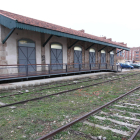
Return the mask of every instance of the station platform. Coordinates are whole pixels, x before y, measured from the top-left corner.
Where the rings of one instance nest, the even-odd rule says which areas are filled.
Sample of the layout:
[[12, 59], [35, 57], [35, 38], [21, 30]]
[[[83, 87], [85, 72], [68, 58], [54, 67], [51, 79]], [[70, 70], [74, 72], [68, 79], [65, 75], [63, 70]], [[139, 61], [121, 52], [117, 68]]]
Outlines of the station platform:
[[[0, 84], [0, 92], [2, 92], [4, 90], [16, 89], [20, 89], [28, 87], [32, 87], [36, 86], [43, 85], [55, 82], [72, 80], [86, 78], [97, 78], [95, 77], [100, 76], [111, 75], [115, 73], [113, 72], [99, 72], [95, 73], [91, 73], [85, 74], [73, 75], [69, 76], [57, 77], [42, 79], [36, 80], [27, 81], [17, 82], [10, 83]], [[122, 70], [121, 74], [122, 73], [128, 72], [131, 71], [135, 71], [133, 70]]]

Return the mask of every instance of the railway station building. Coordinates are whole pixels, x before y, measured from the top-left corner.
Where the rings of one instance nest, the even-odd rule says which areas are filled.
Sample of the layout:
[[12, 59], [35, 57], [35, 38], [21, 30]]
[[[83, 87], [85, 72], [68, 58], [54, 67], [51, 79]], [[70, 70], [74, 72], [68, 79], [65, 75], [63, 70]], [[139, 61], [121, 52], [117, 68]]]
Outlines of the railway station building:
[[98, 37], [87, 33], [83, 30], [79, 31], [46, 22], [16, 14], [1, 10], [0, 11], [0, 78], [2, 79], [7, 78], [24, 77], [46, 75], [64, 73], [68, 73], [86, 71], [97, 71], [106, 70], [115, 71], [117, 70], [116, 63], [116, 49], [124, 50], [129, 51], [127, 44], [116, 42], [109, 38], [103, 37]]

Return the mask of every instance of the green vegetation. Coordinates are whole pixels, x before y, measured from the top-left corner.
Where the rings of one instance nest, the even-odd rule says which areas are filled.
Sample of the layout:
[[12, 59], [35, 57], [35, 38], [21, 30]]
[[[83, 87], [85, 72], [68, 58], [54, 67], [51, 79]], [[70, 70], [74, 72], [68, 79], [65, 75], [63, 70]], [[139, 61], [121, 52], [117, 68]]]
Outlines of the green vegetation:
[[[0, 108], [0, 139], [5, 140], [23, 140], [25, 139], [34, 140], [49, 132], [62, 126], [96, 108], [112, 100], [139, 85], [139, 81], [140, 75], [135, 75], [137, 76], [133, 76], [126, 78], [129, 80], [118, 80], [100, 85], [82, 89], [75, 90], [74, 92], [69, 92], [59, 95], [53, 96], [39, 100], [17, 105], [15, 109], [12, 109], [8, 107]], [[95, 80], [88, 82], [78, 83], [73, 85], [50, 89], [46, 89], [44, 88], [52, 87], [63, 84], [65, 84], [66, 82], [29, 88], [29, 92], [25, 93], [25, 90], [20, 90], [20, 92], [24, 92], [24, 94], [18, 95], [2, 98], [0, 98], [0, 102], [7, 103], [11, 103], [24, 100], [42, 96], [66, 90], [89, 85], [110, 79], [107, 78], [103, 79]], [[108, 140], [117, 140], [122, 139], [122, 135], [117, 135], [109, 131], [104, 131], [100, 129], [90, 127], [85, 125], [81, 122], [71, 127], [67, 130], [62, 132], [54, 137], [57, 139], [67, 139], [72, 140], [76, 138], [80, 140], [83, 139], [90, 139], [90, 135], [94, 136], [105, 135]], [[19, 90], [12, 91], [0, 93], [0, 96], [8, 95], [11, 94], [18, 93]], [[80, 131], [84, 136], [79, 136], [74, 133], [76, 131]], [[104, 123], [105, 125], [109, 124], [113, 125], [110, 121], [106, 120]], [[98, 120], [93, 117], [93, 122], [96, 122]], [[104, 109], [104, 111], [108, 111], [111, 107]], [[126, 130], [128, 129], [122, 126], [122, 130]], [[74, 81], [69, 81], [66, 83], [72, 83]], [[86, 79], [76, 80], [81, 81]], [[114, 78], [120, 77], [119, 75]]]

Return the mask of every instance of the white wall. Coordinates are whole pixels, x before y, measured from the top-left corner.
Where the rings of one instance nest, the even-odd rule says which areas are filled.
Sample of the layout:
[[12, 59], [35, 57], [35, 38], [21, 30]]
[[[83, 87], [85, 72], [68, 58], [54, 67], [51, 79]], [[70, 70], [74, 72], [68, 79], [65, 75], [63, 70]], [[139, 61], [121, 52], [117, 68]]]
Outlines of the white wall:
[[[6, 61], [5, 59], [7, 65], [18, 64], [18, 40], [23, 39], [21, 38], [29, 39], [33, 40], [35, 42], [36, 48], [36, 62], [37, 64], [41, 64], [41, 44], [40, 33], [26, 30], [20, 30], [16, 29], [8, 39], [4, 45], [5, 47], [5, 51], [2, 53], [6, 53], [3, 55], [6, 57]], [[7, 36], [10, 31], [11, 30], [1, 25], [2, 29], [1, 27], [2, 33], [2, 41]], [[18, 68], [10, 68], [9, 70], [8, 68], [8, 73], [15, 73], [13, 72], [17, 73], [18, 72]]]
[[[8, 65], [13, 64], [18, 64], [18, 40], [23, 39], [21, 38], [26, 38], [30, 39], [34, 41], [36, 46], [36, 62], [37, 64], [41, 64], [41, 48], [40, 33], [36, 32], [29, 31], [25, 30], [20, 30], [16, 29], [13, 33], [8, 39], [6, 42], [7, 46], [6, 44], [6, 48], [7, 54], [6, 59], [8, 63]], [[10, 30], [4, 27], [3, 26], [2, 38], [4, 39], [6, 37]]]
[[[6, 60], [5, 60], [7, 65], [16, 64], [18, 64], [18, 40], [25, 38], [30, 39], [34, 41], [36, 46], [36, 64], [40, 64], [42, 63], [41, 60], [41, 33], [37, 32], [30, 31], [26, 30], [22, 30], [16, 29], [8, 39], [4, 45], [5, 47], [5, 51], [0, 53], [5, 56]], [[60, 43], [62, 45], [63, 49], [63, 63], [67, 63], [67, 39], [63, 37], [59, 37], [53, 36], [50, 40], [45, 47], [45, 62], [46, 64], [50, 64], [50, 47], [51, 43]], [[2, 36], [0, 33], [0, 39], [2, 38], [3, 41], [10, 31], [11, 30], [1, 25], [0, 26], [0, 31], [2, 31]], [[12, 68], [8, 70], [8, 73], [13, 73], [13, 72], [17, 73], [18, 71], [18, 69], [12, 69]], [[46, 34], [45, 35], [45, 40], [47, 40], [50, 35]], [[40, 69], [38, 66], [37, 70], [41, 70], [41, 66]]]

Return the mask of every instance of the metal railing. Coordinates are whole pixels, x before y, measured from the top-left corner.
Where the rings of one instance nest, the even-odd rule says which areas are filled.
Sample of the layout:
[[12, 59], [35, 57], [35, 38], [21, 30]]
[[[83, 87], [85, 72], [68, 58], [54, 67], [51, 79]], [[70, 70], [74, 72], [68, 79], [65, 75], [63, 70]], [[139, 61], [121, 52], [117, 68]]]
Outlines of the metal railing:
[[37, 64], [19, 65], [0, 65], [0, 79], [14, 78], [25, 77], [35, 77], [40, 76], [55, 75], [71, 73], [85, 72], [94, 71], [108, 70], [113, 71], [121, 71], [121, 67], [118, 65], [112, 65], [105, 63], [100, 64], [100, 63], [73, 63], [69, 64]]

